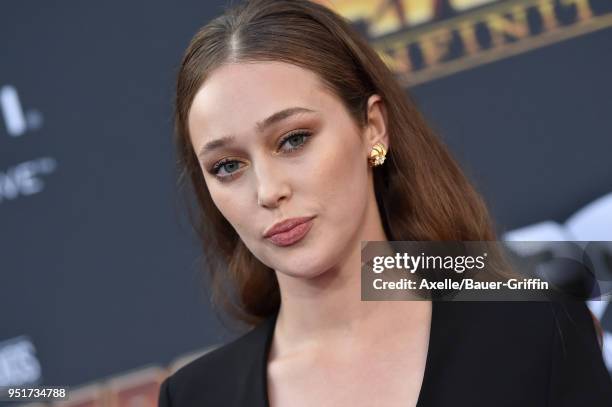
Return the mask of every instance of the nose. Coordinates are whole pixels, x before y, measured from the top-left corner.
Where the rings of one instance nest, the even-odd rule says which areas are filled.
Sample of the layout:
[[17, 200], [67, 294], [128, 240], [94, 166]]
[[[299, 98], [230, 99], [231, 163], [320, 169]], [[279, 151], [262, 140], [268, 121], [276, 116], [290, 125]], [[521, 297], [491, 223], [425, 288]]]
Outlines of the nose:
[[267, 208], [277, 208], [283, 200], [287, 200], [291, 194], [291, 189], [284, 172], [275, 167], [269, 163], [260, 163], [256, 167], [255, 171], [257, 182], [257, 195], [258, 205]]

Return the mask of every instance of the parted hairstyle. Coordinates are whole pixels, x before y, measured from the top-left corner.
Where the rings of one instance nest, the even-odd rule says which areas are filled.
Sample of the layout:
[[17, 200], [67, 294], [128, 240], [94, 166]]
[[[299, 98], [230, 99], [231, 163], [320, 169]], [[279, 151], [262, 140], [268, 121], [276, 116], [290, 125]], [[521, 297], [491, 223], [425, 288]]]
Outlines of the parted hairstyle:
[[494, 227], [485, 203], [448, 150], [429, 127], [410, 96], [370, 45], [345, 19], [323, 5], [305, 0], [253, 0], [235, 5], [200, 29], [192, 39], [185, 53], [178, 73], [175, 104], [175, 133], [179, 167], [179, 185], [187, 188], [187, 194], [196, 198], [190, 208], [191, 221], [200, 240], [202, 251], [202, 269], [209, 279], [212, 303], [238, 320], [253, 325], [277, 311], [280, 305], [279, 287], [274, 270], [259, 261], [249, 250], [212, 201], [189, 135], [188, 116], [195, 95], [213, 70], [227, 63], [276, 61], [295, 65], [314, 72], [326, 87], [338, 96], [359, 128], [365, 127], [367, 100], [373, 94], [381, 95], [387, 114], [387, 128], [390, 147], [384, 164], [373, 168], [374, 189], [385, 233], [389, 240], [495, 241]]

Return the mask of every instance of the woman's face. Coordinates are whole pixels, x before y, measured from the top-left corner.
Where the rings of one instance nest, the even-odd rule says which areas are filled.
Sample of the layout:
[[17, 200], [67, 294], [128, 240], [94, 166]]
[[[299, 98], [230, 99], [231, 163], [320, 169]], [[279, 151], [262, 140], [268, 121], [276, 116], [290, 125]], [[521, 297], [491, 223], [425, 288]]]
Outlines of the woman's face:
[[[355, 124], [338, 97], [323, 87], [315, 73], [296, 66], [279, 62], [226, 64], [213, 71], [195, 96], [188, 119], [189, 130], [194, 149], [198, 154], [205, 181], [215, 205], [233, 227], [249, 250], [262, 262], [278, 272], [294, 276], [313, 277], [333, 267], [360, 244], [369, 206], [376, 204], [367, 159], [377, 131], [368, 132]], [[291, 232], [275, 242], [263, 236], [273, 224], [291, 218], [313, 217], [311, 221], [301, 228], [309, 230], [300, 240], [291, 244]]]

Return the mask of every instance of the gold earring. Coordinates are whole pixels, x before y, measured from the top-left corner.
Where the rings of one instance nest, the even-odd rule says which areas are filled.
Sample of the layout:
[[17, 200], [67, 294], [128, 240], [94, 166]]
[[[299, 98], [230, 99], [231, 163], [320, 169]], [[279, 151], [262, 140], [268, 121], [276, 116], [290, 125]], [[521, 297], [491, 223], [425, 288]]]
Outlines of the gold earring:
[[369, 156], [368, 161], [370, 167], [374, 167], [383, 164], [385, 160], [387, 151], [383, 143], [378, 142], [373, 146]]

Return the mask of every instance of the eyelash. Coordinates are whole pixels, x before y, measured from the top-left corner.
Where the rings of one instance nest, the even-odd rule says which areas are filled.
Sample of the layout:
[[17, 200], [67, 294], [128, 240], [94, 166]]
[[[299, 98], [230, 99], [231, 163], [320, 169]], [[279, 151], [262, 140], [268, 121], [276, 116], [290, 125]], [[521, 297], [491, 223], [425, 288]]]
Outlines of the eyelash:
[[[279, 147], [281, 147], [289, 140], [293, 138], [297, 138], [299, 136], [304, 136], [304, 141], [300, 145], [289, 150], [288, 153], [294, 152], [304, 147], [312, 135], [311, 132], [303, 130], [297, 130], [283, 137], [279, 143]], [[219, 170], [225, 165], [229, 163], [238, 162], [237, 160], [229, 159], [224, 159], [214, 164], [210, 171], [213, 175], [219, 179], [220, 181], [225, 182], [233, 178], [237, 170], [232, 173], [227, 173], [230, 175], [220, 176], [218, 174]]]

